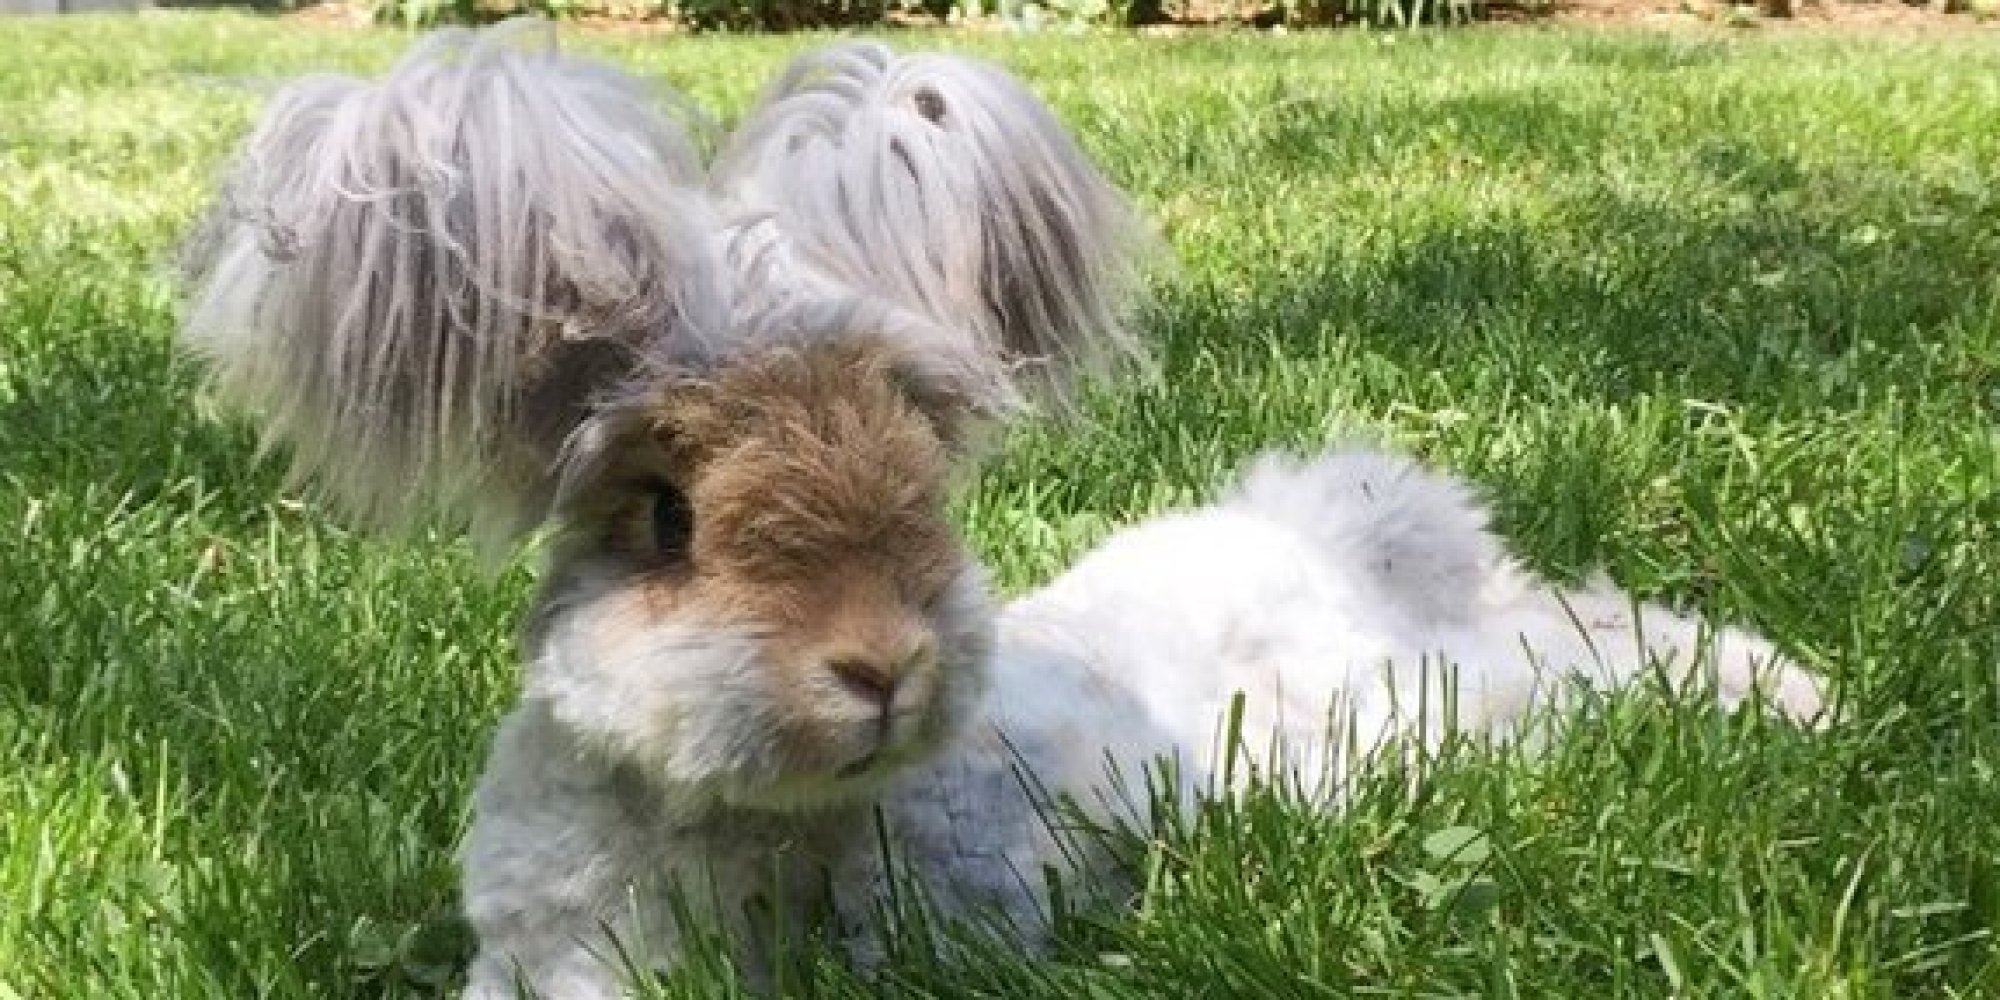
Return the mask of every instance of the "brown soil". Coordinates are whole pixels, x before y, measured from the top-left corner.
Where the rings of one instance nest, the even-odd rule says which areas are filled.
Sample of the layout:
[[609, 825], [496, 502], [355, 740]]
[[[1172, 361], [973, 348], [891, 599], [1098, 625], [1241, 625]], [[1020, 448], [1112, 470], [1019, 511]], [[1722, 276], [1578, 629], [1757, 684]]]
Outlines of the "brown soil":
[[[1940, 4], [1917, 4], [1894, 0], [1644, 0], [1556, 0], [1552, 3], [1493, 0], [1485, 13], [1488, 24], [1572, 25], [1604, 28], [1707, 29], [1847, 32], [1863, 34], [2000, 33], [2000, 0], [1947, 0]], [[1270, 8], [1254, 0], [1167, 0], [1170, 7], [1185, 12], [1173, 22], [1140, 28], [1144, 34], [1173, 35], [1269, 26]], [[367, 0], [329, 0], [300, 7], [289, 16], [297, 20], [325, 26], [363, 26], [372, 22]], [[670, 19], [586, 14], [564, 22], [591, 31], [638, 34], [672, 33], [683, 29]], [[892, 26], [920, 26], [930, 23], [927, 18], [891, 16]], [[976, 31], [1001, 25], [976, 23], [965, 27]]]
[[[1832, 2], [1828, 0], [1765, 0], [1735, 4], [1725, 0], [1565, 0], [1551, 17], [1506, 13], [1494, 20], [1540, 19], [1552, 22], [1597, 26], [1693, 27], [1710, 26], [1750, 29], [1841, 31], [1860, 33], [1957, 32], [2000, 29], [1996, 8], [1975, 9], [1980, 0], [1954, 0], [1951, 8], [1889, 0], [1866, 2]], [[1781, 16], [1769, 16], [1775, 11], [1787, 11]]]
[[[1951, 6], [1909, 3], [1898, 0], [1591, 0], [1488, 0], [1482, 22], [1497, 25], [1569, 25], [1598, 28], [1775, 30], [1852, 32], [1860, 34], [1931, 32], [2000, 31], [2000, 0], [1946, 0]], [[1262, 27], [1270, 9], [1252, 0], [1184, 0], [1175, 6], [1182, 14], [1171, 23], [1147, 26], [1142, 32], [1170, 35], [1249, 25]]]

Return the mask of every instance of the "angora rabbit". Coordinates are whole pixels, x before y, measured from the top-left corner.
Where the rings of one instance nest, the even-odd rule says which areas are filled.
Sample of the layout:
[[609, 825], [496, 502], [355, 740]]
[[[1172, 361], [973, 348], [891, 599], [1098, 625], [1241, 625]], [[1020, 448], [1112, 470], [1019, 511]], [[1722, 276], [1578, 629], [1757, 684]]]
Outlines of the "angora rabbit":
[[[1194, 781], [1214, 765], [1219, 714], [1241, 692], [1245, 743], [1276, 748], [1292, 774], [1335, 778], [1356, 762], [1335, 751], [1403, 729], [1427, 679], [1447, 676], [1467, 724], [1503, 728], [1574, 676], [1611, 688], [1661, 660], [1674, 680], [1690, 677], [1702, 624], [1604, 588], [1562, 594], [1514, 567], [1463, 487], [1392, 457], [1356, 449], [1302, 464], [1271, 457], [1219, 505], [1129, 528], [1041, 591], [998, 611], [944, 508], [976, 429], [1078, 369], [1133, 353], [1126, 318], [1147, 240], [1130, 209], [1043, 106], [1009, 75], [979, 62], [844, 43], [799, 58], [705, 172], [687, 137], [632, 80], [557, 52], [543, 28], [513, 26], [430, 38], [377, 84], [331, 77], [296, 83], [265, 112], [192, 256], [188, 341], [212, 360], [218, 379], [351, 515], [389, 526], [438, 515], [504, 542], [543, 525], [553, 528], [542, 591], [524, 629], [525, 691], [495, 739], [463, 855], [464, 907], [479, 936], [470, 994], [577, 1000], [618, 995], [628, 968], [669, 967], [678, 956], [677, 895], [741, 939], [754, 966], [765, 903], [802, 926], [824, 907], [863, 908], [885, 884], [874, 817], [879, 811], [904, 863], [954, 909], [999, 912], [1033, 934], [1042, 868], [1093, 865], [1052, 835], [1028, 782], [1087, 801], [1110, 760], [1132, 770], [1174, 754]], [[1747, 634], [1717, 633], [1713, 667], [1727, 699], [1760, 690], [1794, 717], [1819, 712], [1819, 684]]]

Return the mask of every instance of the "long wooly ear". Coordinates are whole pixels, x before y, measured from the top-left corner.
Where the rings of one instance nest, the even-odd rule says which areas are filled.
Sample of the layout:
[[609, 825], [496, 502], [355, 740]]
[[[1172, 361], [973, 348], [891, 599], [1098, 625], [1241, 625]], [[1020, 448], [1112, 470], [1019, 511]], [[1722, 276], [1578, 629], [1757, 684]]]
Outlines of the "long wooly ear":
[[857, 42], [827, 46], [797, 58], [727, 144], [712, 173], [725, 204], [740, 213], [732, 260], [755, 297], [799, 296], [797, 289], [818, 283], [893, 305], [933, 325], [935, 352], [976, 351], [996, 377], [1059, 396], [1070, 374], [1144, 356], [1129, 321], [1153, 239], [1126, 199], [1097, 169], [1047, 107], [1014, 78], [994, 65], [947, 54], [896, 55], [880, 44]]
[[725, 321], [726, 295], [697, 150], [648, 89], [608, 68], [562, 54], [546, 24], [520, 20], [480, 31], [450, 30], [431, 34], [376, 83], [338, 76], [306, 77], [278, 94], [243, 147], [214, 209], [190, 244], [185, 269], [192, 296], [182, 336], [209, 361], [223, 395], [261, 414], [267, 442], [291, 446], [294, 475], [318, 480], [350, 517], [387, 529], [431, 516], [504, 540], [540, 522], [554, 489], [552, 466], [562, 442], [585, 415], [592, 393], [624, 377], [638, 355], [700, 355]]

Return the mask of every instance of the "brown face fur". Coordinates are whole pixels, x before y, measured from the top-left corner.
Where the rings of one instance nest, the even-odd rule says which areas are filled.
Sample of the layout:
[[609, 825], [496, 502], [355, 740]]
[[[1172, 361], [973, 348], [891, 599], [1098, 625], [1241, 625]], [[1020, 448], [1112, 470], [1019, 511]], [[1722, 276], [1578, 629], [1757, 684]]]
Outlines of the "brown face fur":
[[[920, 410], [886, 350], [849, 343], [772, 352], [736, 363], [713, 379], [671, 381], [621, 408], [623, 427], [583, 504], [569, 512], [571, 557], [617, 575], [611, 593], [600, 594], [599, 640], [607, 650], [623, 648], [666, 623], [754, 637], [759, 662], [736, 681], [761, 688], [768, 706], [757, 722], [778, 771], [845, 773], [937, 736], [947, 690], [961, 681], [945, 674], [977, 666], [942, 662], [965, 653], [968, 575], [976, 570], [945, 515], [953, 459], [939, 428], [951, 415]], [[658, 504], [682, 503], [681, 518], [659, 516]]]
[[698, 574], [692, 593], [678, 594], [736, 619], [755, 618], [790, 632], [810, 622], [822, 622], [826, 640], [875, 641], [891, 623], [874, 614], [884, 603], [922, 605], [944, 589], [963, 564], [962, 549], [944, 516], [951, 462], [929, 421], [896, 389], [887, 357], [861, 345], [773, 353], [729, 371], [714, 381], [676, 386], [663, 393], [650, 415], [650, 430], [667, 461], [668, 479], [687, 495], [694, 517], [690, 559]]

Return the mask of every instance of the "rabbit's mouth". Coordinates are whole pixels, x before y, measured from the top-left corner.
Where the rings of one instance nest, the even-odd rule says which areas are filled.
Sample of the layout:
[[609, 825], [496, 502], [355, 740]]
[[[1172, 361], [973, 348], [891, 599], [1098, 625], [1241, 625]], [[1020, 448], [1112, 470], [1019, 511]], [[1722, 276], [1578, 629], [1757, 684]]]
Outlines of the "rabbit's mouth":
[[937, 752], [945, 723], [937, 716], [938, 705], [923, 704], [896, 707], [885, 711], [876, 719], [864, 724], [868, 731], [854, 733], [847, 759], [829, 769], [835, 781], [844, 784], [868, 785], [927, 758]]
[[869, 751], [862, 756], [841, 767], [837, 772], [837, 776], [843, 780], [859, 778], [867, 774], [883, 757], [883, 750], [879, 745], [876, 749]]
[[915, 712], [905, 719], [899, 712], [896, 724], [870, 723], [870, 733], [851, 742], [845, 753], [831, 758], [823, 744], [817, 761], [798, 760], [783, 772], [739, 785], [728, 797], [736, 804], [766, 809], [794, 810], [867, 799], [902, 771], [929, 758], [938, 750], [939, 740], [935, 727]]
[[877, 772], [885, 772], [923, 755], [931, 741], [924, 738], [927, 727], [923, 712], [909, 707], [886, 709], [873, 724], [873, 730], [859, 754], [836, 770], [836, 775], [843, 779], [855, 778]]
[[[843, 779], [859, 778], [867, 774], [879, 764], [897, 744], [894, 734], [895, 715], [885, 712], [876, 725], [876, 730], [866, 748], [860, 754], [836, 769], [836, 777]], [[900, 742], [908, 743], [907, 739]]]

